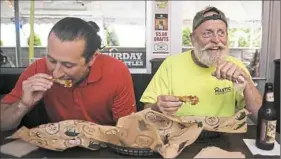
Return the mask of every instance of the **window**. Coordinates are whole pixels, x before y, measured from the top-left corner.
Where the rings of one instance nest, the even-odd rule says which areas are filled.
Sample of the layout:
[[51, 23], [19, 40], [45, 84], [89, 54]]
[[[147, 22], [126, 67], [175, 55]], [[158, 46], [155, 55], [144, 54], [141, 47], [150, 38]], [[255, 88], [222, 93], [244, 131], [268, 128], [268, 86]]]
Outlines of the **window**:
[[[12, 4], [8, 1], [1, 1], [1, 17], [0, 42], [1, 51], [0, 56], [0, 66], [3, 67], [14, 67], [16, 63], [13, 63], [11, 59], [15, 59], [16, 55], [15, 53], [16, 49], [14, 46], [13, 46], [16, 41], [15, 26], [13, 21], [14, 19], [14, 8]], [[10, 56], [5, 56], [5, 54], [3, 52], [3, 47], [5, 47], [6, 46], [7, 48], [8, 46], [11, 53]], [[5, 40], [8, 39], [10, 40]]]
[[182, 34], [182, 40], [183, 52], [189, 49], [192, 47], [191, 40], [189, 36], [192, 31], [192, 22], [193, 18], [197, 12], [203, 9], [208, 6], [214, 6], [223, 11], [228, 19], [228, 26], [229, 24], [228, 32], [230, 55], [242, 60], [247, 67], [250, 72], [252, 76], [259, 77], [259, 59], [261, 47], [261, 38], [262, 34], [261, 31], [262, 23], [261, 19], [262, 15], [262, 1], [186, 1], [184, 3], [182, 17], [183, 17]]
[[[35, 1], [34, 29], [35, 37], [35, 53], [34, 57], [29, 57], [28, 49], [29, 46], [28, 41], [30, 34], [30, 9], [31, 1], [19, 1], [20, 35], [20, 54], [19, 59], [21, 64], [16, 67], [25, 67], [38, 58], [45, 56], [46, 52], [47, 40], [49, 32], [55, 23], [61, 19], [68, 16], [77, 17], [81, 18], [87, 21], [94, 21], [99, 25], [100, 29], [99, 34], [103, 41], [103, 45], [107, 47], [102, 52], [113, 56], [125, 62], [130, 67], [134, 68], [137, 65], [133, 65], [131, 59], [122, 58], [126, 56], [116, 56], [117, 53], [126, 53], [131, 54], [135, 52], [142, 52], [142, 58], [138, 60], [146, 61], [145, 57], [145, 39], [146, 1], [83, 1]], [[1, 1], [1, 8], [1, 40], [3, 44], [1, 48], [6, 56], [10, 57], [12, 62], [16, 64], [17, 58], [12, 54], [15, 54], [16, 42], [16, 34], [15, 29], [13, 4], [8, 1]], [[115, 52], [109, 52], [113, 46], [114, 47]], [[145, 68], [145, 62], [141, 67]]]

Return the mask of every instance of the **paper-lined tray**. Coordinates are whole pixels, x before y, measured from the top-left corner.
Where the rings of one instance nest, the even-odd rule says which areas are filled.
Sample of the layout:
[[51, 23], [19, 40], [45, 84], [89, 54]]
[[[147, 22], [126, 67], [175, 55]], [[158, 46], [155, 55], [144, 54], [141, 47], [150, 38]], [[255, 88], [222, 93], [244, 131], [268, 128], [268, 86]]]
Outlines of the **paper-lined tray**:
[[69, 148], [78, 146], [93, 150], [97, 150], [109, 146], [118, 150], [118, 148], [131, 149], [142, 151], [149, 155], [151, 150], [158, 153], [165, 158], [174, 158], [187, 146], [191, 145], [199, 136], [202, 130], [219, 132], [234, 133], [243, 133], [247, 131], [247, 126], [246, 121], [248, 113], [246, 109], [241, 110], [231, 117], [200, 117], [196, 116], [180, 117], [168, 116], [150, 109], [147, 109], [119, 119], [116, 126], [105, 126], [85, 121], [75, 120], [69, 120], [41, 125], [35, 128], [29, 129], [25, 127], [20, 128], [18, 131], [9, 138], [20, 138], [25, 141], [46, 149], [58, 151], [62, 151]]

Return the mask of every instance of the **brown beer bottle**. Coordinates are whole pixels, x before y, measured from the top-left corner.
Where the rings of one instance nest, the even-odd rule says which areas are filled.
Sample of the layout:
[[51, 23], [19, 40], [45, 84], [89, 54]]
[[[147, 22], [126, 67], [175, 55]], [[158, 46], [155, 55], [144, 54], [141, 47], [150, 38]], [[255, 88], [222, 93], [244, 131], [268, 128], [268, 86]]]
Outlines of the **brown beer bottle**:
[[257, 130], [256, 137], [256, 146], [261, 149], [266, 150], [272, 150], [274, 146], [276, 129], [277, 115], [276, 109], [275, 109], [274, 105], [274, 101], [273, 84], [271, 83], [266, 83], [264, 92], [263, 101], [262, 105], [258, 112]]

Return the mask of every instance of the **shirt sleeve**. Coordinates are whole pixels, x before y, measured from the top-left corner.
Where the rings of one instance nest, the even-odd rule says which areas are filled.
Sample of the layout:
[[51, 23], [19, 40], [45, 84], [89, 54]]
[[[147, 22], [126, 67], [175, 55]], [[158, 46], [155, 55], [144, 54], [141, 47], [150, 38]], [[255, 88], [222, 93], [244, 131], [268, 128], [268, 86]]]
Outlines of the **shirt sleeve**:
[[113, 117], [115, 121], [124, 116], [126, 116], [136, 112], [136, 104], [134, 90], [132, 78], [130, 73], [126, 65], [125, 65], [117, 71], [123, 70], [121, 72], [120, 80], [119, 78], [118, 82], [116, 79], [118, 85], [116, 91], [116, 95], [114, 99], [112, 107]]
[[36, 72], [36, 63], [38, 62], [35, 62], [32, 64], [23, 71], [19, 77], [19, 79], [17, 81], [15, 86], [10, 93], [6, 95], [2, 98], [1, 103], [8, 104], [12, 104], [16, 102], [22, 98], [22, 82], [24, 81], [35, 74]]
[[162, 64], [160, 66], [152, 79], [144, 92], [140, 100], [141, 102], [146, 103], [156, 103], [158, 95], [170, 95], [171, 93], [171, 85], [169, 73], [170, 73], [169, 69], [168, 58], [166, 58]]

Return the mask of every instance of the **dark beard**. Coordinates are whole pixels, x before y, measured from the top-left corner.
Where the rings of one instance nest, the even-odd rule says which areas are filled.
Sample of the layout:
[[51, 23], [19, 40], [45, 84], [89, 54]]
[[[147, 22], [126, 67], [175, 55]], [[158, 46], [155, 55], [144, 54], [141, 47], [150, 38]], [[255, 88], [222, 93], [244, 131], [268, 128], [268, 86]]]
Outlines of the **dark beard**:
[[73, 84], [77, 85], [81, 84], [89, 75], [90, 69], [90, 67], [88, 67], [88, 68], [84, 75], [76, 82]]

